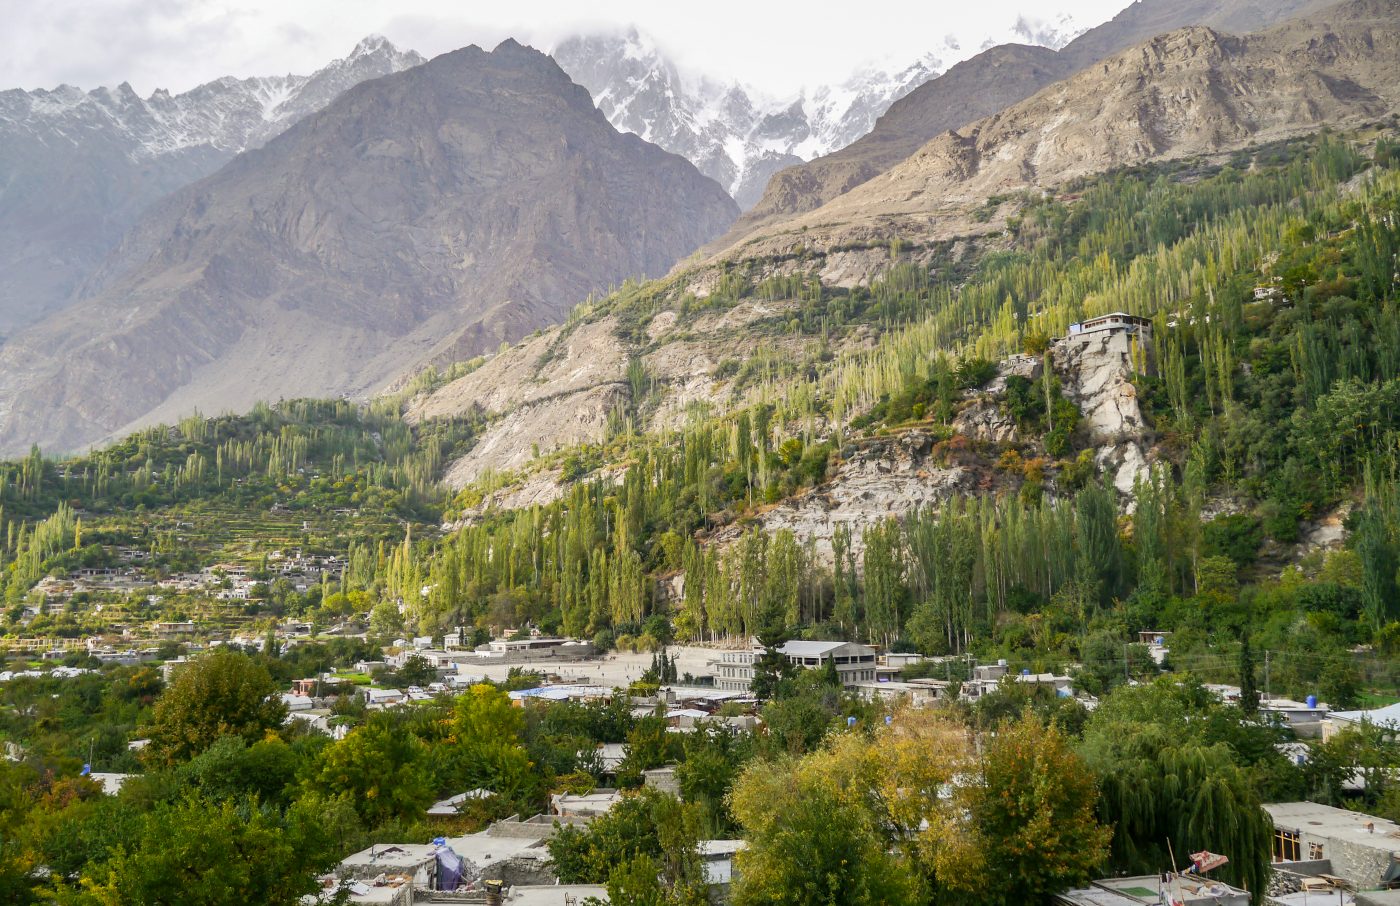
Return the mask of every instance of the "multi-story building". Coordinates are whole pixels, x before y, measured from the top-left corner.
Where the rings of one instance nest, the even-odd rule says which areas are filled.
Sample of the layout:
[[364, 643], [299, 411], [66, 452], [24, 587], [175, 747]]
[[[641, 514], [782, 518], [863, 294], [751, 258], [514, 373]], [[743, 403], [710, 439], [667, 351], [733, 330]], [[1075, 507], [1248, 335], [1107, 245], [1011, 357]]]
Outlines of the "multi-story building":
[[[852, 687], [859, 683], [872, 682], [876, 679], [876, 654], [873, 648], [857, 643], [837, 641], [789, 641], [779, 649], [792, 666], [804, 668], [825, 667], [828, 661], [833, 661], [843, 686]], [[743, 651], [724, 652], [718, 661], [713, 662], [716, 688], [727, 691], [746, 691], [751, 688], [755, 661], [764, 652], [761, 647]]]

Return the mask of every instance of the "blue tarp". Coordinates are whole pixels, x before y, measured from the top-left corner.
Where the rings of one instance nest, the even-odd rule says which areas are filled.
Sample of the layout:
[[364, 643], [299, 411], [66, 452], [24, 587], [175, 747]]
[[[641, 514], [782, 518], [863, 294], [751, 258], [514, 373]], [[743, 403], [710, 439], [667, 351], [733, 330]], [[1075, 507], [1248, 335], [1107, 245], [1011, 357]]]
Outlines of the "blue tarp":
[[463, 860], [451, 847], [444, 843], [439, 843], [436, 851], [438, 883], [438, 889], [444, 891], [457, 891], [462, 879]]

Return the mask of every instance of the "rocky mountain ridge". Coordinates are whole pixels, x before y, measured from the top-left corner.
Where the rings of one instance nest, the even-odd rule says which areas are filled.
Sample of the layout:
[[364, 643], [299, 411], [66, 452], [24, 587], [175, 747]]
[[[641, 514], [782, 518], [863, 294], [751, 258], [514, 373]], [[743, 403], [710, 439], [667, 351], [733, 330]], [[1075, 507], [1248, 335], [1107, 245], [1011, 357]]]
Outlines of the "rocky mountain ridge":
[[841, 83], [783, 98], [766, 97], [744, 84], [683, 75], [655, 43], [634, 28], [621, 33], [580, 35], [562, 41], [549, 52], [572, 77], [589, 90], [601, 110], [617, 128], [634, 133], [692, 161], [702, 172], [719, 182], [744, 209], [755, 204], [771, 176], [777, 170], [841, 148], [866, 134], [889, 105], [943, 70], [939, 57], [931, 53], [891, 72], [868, 65]]
[[664, 273], [677, 258], [723, 230], [737, 212], [731, 199], [687, 161], [612, 128], [588, 97], [550, 58], [509, 40], [490, 54], [472, 46], [391, 76], [361, 84], [259, 149], [242, 154], [213, 176], [170, 196], [145, 216], [87, 284], [81, 302], [19, 334], [0, 348], [0, 446], [13, 453], [36, 441], [51, 449], [70, 449], [136, 426], [194, 411], [244, 410], [259, 400], [372, 393], [396, 375], [433, 361], [466, 359], [563, 317], [570, 304], [632, 276]]
[[[773, 329], [793, 316], [795, 303], [744, 301], [731, 308], [684, 320], [674, 311], [663, 311], [653, 319], [639, 348], [621, 339], [622, 321], [614, 314], [552, 329], [503, 353], [476, 371], [413, 401], [406, 416], [413, 423], [456, 415], [473, 406], [493, 417], [476, 445], [449, 468], [446, 479], [453, 488], [495, 486], [461, 515], [457, 524], [474, 521], [492, 511], [546, 504], [567, 493], [572, 483], [552, 452], [573, 448], [599, 448], [609, 437], [608, 415], [629, 404], [628, 364], [636, 360], [658, 388], [662, 399], [642, 412], [641, 429], [656, 433], [685, 430], [692, 403], [704, 400], [715, 411], [732, 411], [764, 401], [762, 396], [722, 363], [766, 356], [812, 362], [861, 348], [869, 338], [863, 329], [827, 338], [829, 346], [813, 338], [775, 336]], [[1057, 344], [1050, 355], [1014, 356], [1000, 363], [997, 377], [981, 389], [967, 392], [953, 427], [965, 442], [948, 444], [921, 428], [850, 442], [850, 452], [824, 482], [794, 497], [761, 508], [753, 519], [767, 531], [791, 530], [828, 563], [836, 530], [846, 527], [858, 549], [862, 529], [890, 515], [939, 506], [952, 497], [972, 494], [998, 480], [986, 457], [968, 448], [966, 441], [993, 446], [1026, 442], [1005, 412], [1006, 378], [1012, 374], [1038, 381], [1047, 361], [1084, 418], [1084, 436], [1094, 448], [1095, 463], [1126, 496], [1153, 456], [1153, 437], [1139, 408], [1132, 365], [1105, 335], [1094, 342]], [[754, 522], [722, 526], [708, 541], [724, 545], [740, 537]], [[589, 479], [613, 479], [626, 469], [604, 461]]]
[[1108, 22], [1089, 29], [1058, 49], [1018, 44], [999, 44], [948, 69], [899, 99], [878, 119], [869, 133], [831, 153], [775, 173], [761, 198], [712, 249], [724, 248], [820, 206], [870, 180], [912, 155], [925, 143], [943, 132], [956, 130], [1014, 104], [1093, 63], [1148, 38], [1183, 26], [1202, 25], [1233, 33], [1250, 32], [1328, 7], [1335, 0], [1280, 0], [1269, 4], [1252, 0], [1137, 0]]
[[[214, 172], [237, 153], [259, 146], [358, 83], [422, 64], [418, 53], [399, 50], [382, 37], [369, 36], [348, 55], [307, 76], [223, 77], [178, 94], [159, 89], [143, 99], [127, 84], [85, 91], [69, 86], [37, 91], [0, 90], [0, 167], [9, 177], [0, 189], [0, 339], [71, 302], [80, 286], [138, 217], [165, 196]], [[937, 73], [942, 66], [933, 53], [905, 65], [863, 68], [840, 85], [820, 87], [792, 98], [768, 98], [743, 85], [681, 75], [664, 54], [634, 29], [627, 33], [579, 35], [561, 42], [552, 50], [568, 74], [588, 88], [613, 124], [691, 160], [746, 206], [755, 202], [774, 170], [844, 146], [866, 133], [891, 102]], [[1078, 29], [1068, 20], [1050, 24], [1021, 22], [1017, 30], [1031, 40], [1061, 43]]]
[[321, 109], [352, 85], [421, 64], [424, 59], [412, 51], [400, 51], [382, 37], [370, 37], [359, 43], [351, 53], [308, 76], [294, 75], [260, 78], [221, 78], [176, 95], [161, 89], [142, 99], [128, 84], [85, 91], [69, 86], [37, 91], [0, 90], [0, 171], [8, 174], [0, 189], [0, 337], [65, 304], [80, 284], [145, 209], [169, 193], [210, 174], [240, 152], [261, 145], [307, 115]]
[[1296, 20], [1253, 35], [1236, 38], [1199, 25], [1160, 35], [1094, 65], [991, 116], [935, 137], [903, 162], [805, 214], [764, 225], [720, 254], [726, 258], [789, 254], [794, 248], [832, 248], [902, 239], [917, 243], [997, 231], [1010, 210], [972, 212], [987, 200], [1023, 190], [1040, 191], [1088, 174], [1150, 161], [1222, 152], [1316, 130], [1325, 125], [1376, 120], [1400, 108], [1400, 5], [1392, 0], [1354, 0], [1331, 7], [1325, 15]]

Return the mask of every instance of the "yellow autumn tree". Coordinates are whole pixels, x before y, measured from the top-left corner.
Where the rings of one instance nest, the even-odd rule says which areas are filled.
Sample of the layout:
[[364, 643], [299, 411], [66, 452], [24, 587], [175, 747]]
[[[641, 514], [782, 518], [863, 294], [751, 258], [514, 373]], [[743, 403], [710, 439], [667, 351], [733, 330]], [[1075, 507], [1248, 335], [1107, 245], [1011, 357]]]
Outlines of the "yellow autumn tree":
[[731, 807], [750, 845], [737, 859], [736, 905], [791, 903], [980, 903], [988, 906], [1048, 903], [1054, 893], [1088, 880], [1106, 859], [1110, 831], [1095, 820], [1096, 780], [1062, 735], [1029, 713], [978, 741], [957, 717], [937, 710], [903, 710], [886, 726], [837, 734], [809, 756], [751, 764], [731, 792]]
[[873, 733], [853, 732], [836, 735], [820, 750], [804, 757], [753, 764], [738, 780], [731, 795], [731, 807], [751, 846], [740, 855], [734, 903], [927, 903], [980, 875], [980, 851], [975, 830], [966, 822], [967, 804], [958, 792], [958, 778], [976, 765], [966, 728], [939, 712], [907, 711]]

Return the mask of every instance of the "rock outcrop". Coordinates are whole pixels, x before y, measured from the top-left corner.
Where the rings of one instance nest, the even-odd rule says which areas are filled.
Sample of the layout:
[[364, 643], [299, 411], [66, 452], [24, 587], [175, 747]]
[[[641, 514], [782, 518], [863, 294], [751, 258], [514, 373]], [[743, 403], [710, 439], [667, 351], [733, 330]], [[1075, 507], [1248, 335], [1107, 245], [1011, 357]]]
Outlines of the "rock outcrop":
[[1146, 473], [1148, 462], [1146, 452], [1150, 445], [1150, 432], [1143, 417], [1133, 379], [1133, 356], [1135, 340], [1122, 331], [1102, 331], [1095, 333], [1062, 339], [1051, 348], [1050, 357], [1067, 397], [1076, 404], [1082, 415], [1081, 427], [1096, 450], [1095, 460], [1101, 472], [1110, 476], [1117, 490], [1124, 495], [1132, 494], [1135, 481]]
[[1052, 347], [1051, 358], [1055, 369], [1061, 377], [1066, 394], [1078, 407], [1082, 415], [1081, 424], [1090, 442], [1099, 445], [1143, 437], [1146, 427], [1138, 401], [1131, 358], [1131, 341], [1124, 332], [1104, 331], [1060, 340]]
[[[916, 430], [891, 438], [882, 438], [868, 443], [841, 464], [832, 478], [818, 488], [761, 512], [756, 521], [767, 531], [791, 530], [804, 544], [810, 541], [818, 558], [829, 564], [833, 556], [832, 539], [839, 526], [850, 530], [852, 546], [859, 559], [864, 530], [893, 516], [898, 517], [918, 509], [936, 508], [952, 497], [976, 490], [975, 473], [957, 464], [946, 464], [934, 455], [934, 440], [928, 433]], [[735, 524], [715, 533], [711, 543], [725, 544], [734, 541], [746, 528]]]
[[1044, 360], [1040, 356], [1021, 354], [1010, 356], [998, 363], [996, 376], [983, 388], [968, 392], [969, 401], [954, 417], [951, 426], [956, 433], [976, 441], [1000, 445], [1018, 443], [1022, 440], [1018, 426], [1002, 404], [1006, 392], [1008, 378], [1015, 376], [1031, 381], [1039, 381], [1043, 372]]
[[[739, 374], [723, 372], [722, 365], [739, 363], [761, 353], [780, 359], [808, 357], [818, 340], [793, 336], [781, 330], [796, 303], [746, 300], [732, 307], [681, 318], [675, 310], [660, 311], [649, 321], [644, 337], [623, 339], [619, 318], [613, 313], [547, 330], [491, 358], [480, 368], [411, 403], [406, 415], [411, 422], [455, 416], [475, 409], [493, 417], [473, 449], [449, 467], [446, 480], [454, 487], [465, 487], [490, 471], [521, 470], [538, 455], [578, 443], [600, 443], [605, 439], [610, 413], [629, 410], [644, 430], [662, 431], [683, 428], [695, 404], [717, 411], [748, 402], [748, 389], [738, 385]], [[646, 399], [634, 402], [626, 371], [636, 359], [651, 385]]]

